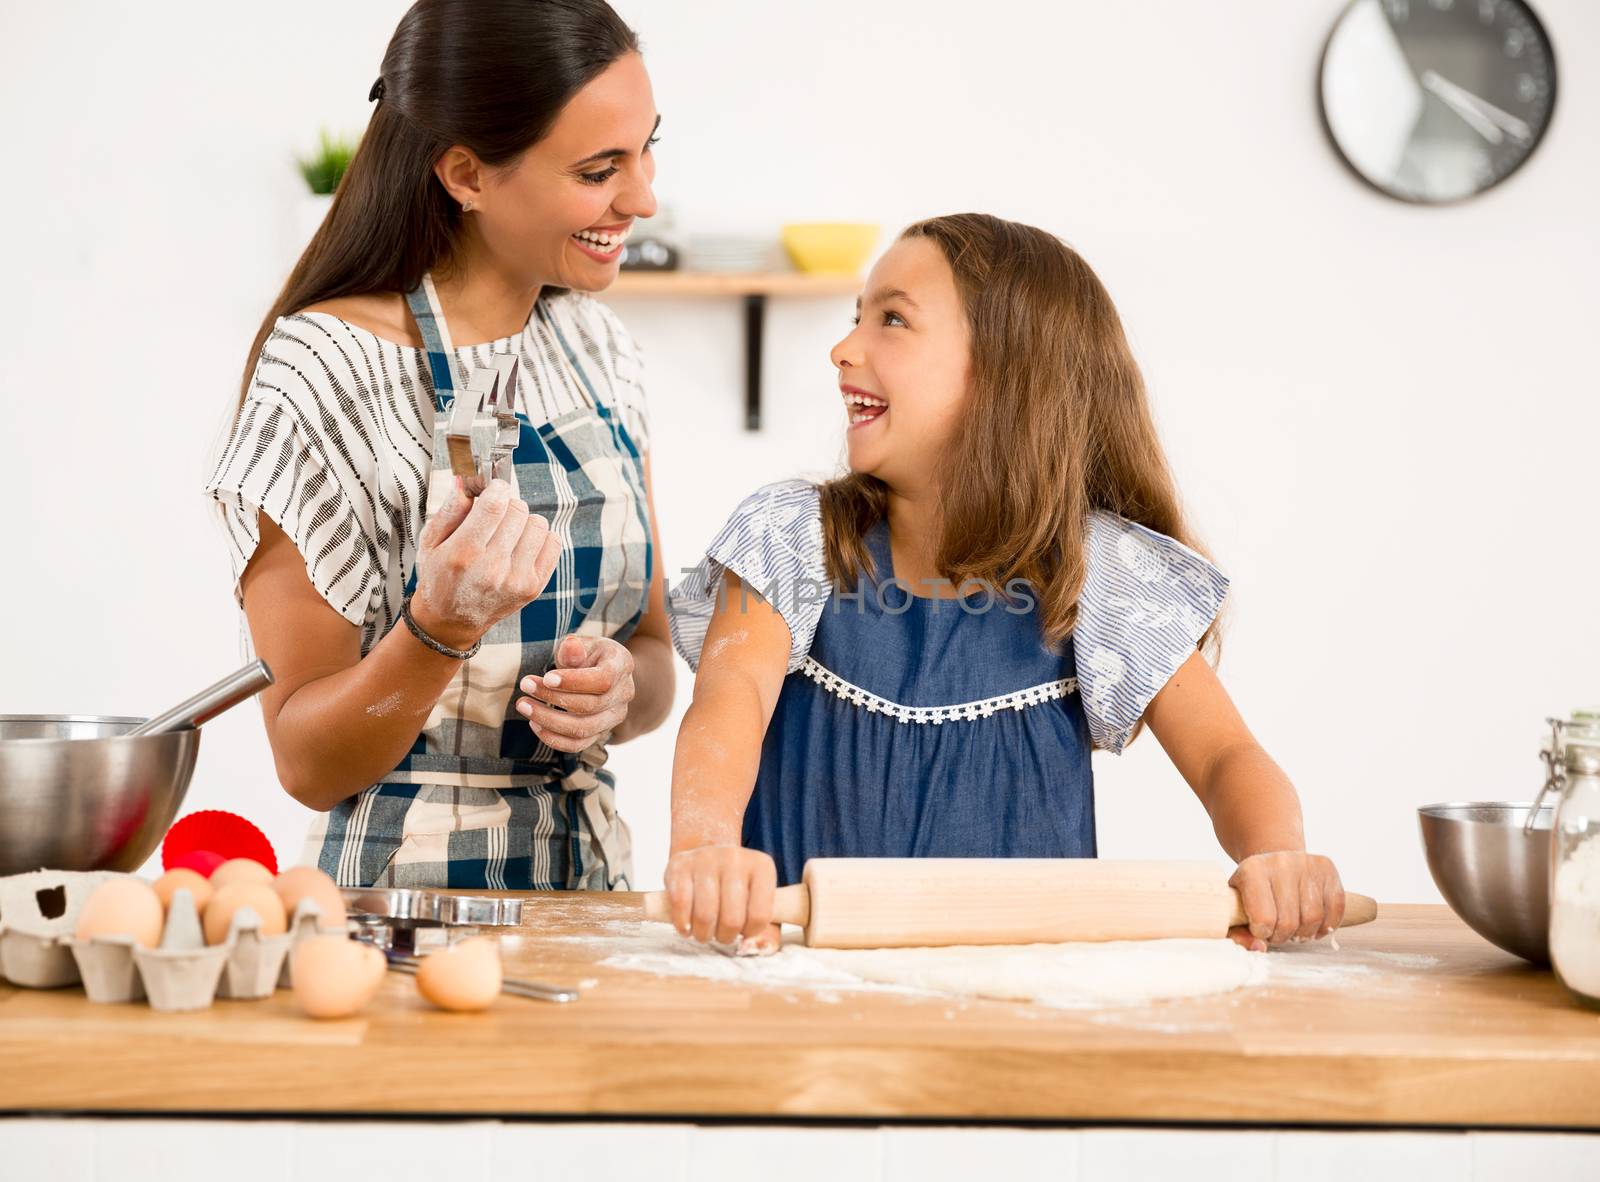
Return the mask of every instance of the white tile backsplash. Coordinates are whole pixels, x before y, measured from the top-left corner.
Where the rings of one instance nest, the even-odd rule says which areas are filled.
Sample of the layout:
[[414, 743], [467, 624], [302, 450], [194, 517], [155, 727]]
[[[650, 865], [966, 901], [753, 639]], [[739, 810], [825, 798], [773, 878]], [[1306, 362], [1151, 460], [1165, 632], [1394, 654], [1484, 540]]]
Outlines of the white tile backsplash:
[[305, 1182], [335, 1177], [359, 1177], [391, 1182], [573, 1182], [947, 1182], [1021, 1178], [1034, 1182], [1256, 1182], [1596, 1182], [1600, 1177], [1600, 1134], [1417, 1131], [957, 1126], [694, 1125], [685, 1123], [402, 1120], [323, 1121], [0, 1117], [0, 1182]]
[[1307, 1132], [1282, 1132], [1276, 1135], [1277, 1178], [1299, 1182], [1416, 1182], [1420, 1179], [1463, 1180], [1471, 1178], [1471, 1143], [1466, 1133], [1434, 1132]]
[[648, 1179], [652, 1182], [685, 1182], [691, 1176], [688, 1171], [692, 1127], [679, 1124], [622, 1124], [599, 1121], [578, 1123], [511, 1122], [499, 1125], [494, 1132], [490, 1178], [495, 1182], [567, 1182], [577, 1179], [629, 1180]]
[[98, 1122], [91, 1119], [0, 1118], [0, 1182], [33, 1182], [38, 1179], [53, 1182], [93, 1182], [95, 1175], [94, 1147]]
[[690, 1175], [697, 1182], [877, 1182], [883, 1178], [883, 1134], [881, 1129], [763, 1126], [696, 1127], [691, 1140]]
[[885, 1127], [884, 1132], [884, 1182], [974, 1182], [981, 1179], [1026, 1179], [1030, 1182], [1078, 1182], [1081, 1136], [1073, 1129], [1028, 1129], [1005, 1127], [968, 1126], [964, 1127]]
[[1593, 1182], [1600, 1177], [1600, 1134], [1557, 1134], [1538, 1132], [1474, 1132], [1469, 1135], [1472, 1163], [1471, 1182]]
[[1272, 1132], [1123, 1129], [1086, 1129], [1082, 1134], [1079, 1182], [1143, 1182], [1158, 1179], [1180, 1179], [1184, 1182], [1271, 1182], [1274, 1177], [1274, 1145]]

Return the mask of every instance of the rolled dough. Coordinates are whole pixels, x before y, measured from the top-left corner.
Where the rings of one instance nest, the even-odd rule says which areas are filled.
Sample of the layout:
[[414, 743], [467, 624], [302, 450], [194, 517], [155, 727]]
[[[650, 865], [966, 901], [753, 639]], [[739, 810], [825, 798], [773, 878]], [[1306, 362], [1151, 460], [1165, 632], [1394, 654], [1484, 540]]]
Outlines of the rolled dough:
[[955, 994], [1065, 1006], [1123, 1005], [1224, 993], [1266, 979], [1266, 956], [1249, 952], [1230, 940], [1218, 938], [1058, 944], [869, 950], [830, 950], [788, 946], [779, 956], [798, 955], [866, 981]]

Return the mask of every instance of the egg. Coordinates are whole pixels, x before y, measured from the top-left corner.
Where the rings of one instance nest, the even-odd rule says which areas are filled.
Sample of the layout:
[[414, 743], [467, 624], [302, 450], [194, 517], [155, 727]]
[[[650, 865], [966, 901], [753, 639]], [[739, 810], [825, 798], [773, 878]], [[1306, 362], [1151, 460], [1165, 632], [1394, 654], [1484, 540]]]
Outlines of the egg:
[[273, 888], [278, 895], [288, 916], [292, 918], [295, 908], [302, 899], [310, 898], [316, 901], [320, 910], [319, 926], [332, 930], [342, 930], [346, 923], [346, 911], [339, 888], [331, 877], [319, 869], [308, 866], [296, 866], [283, 871], [272, 881]]
[[418, 989], [424, 998], [443, 1009], [455, 1011], [476, 1011], [488, 1007], [500, 992], [502, 983], [502, 967], [498, 942], [492, 938], [480, 936], [467, 939], [426, 956], [417, 969], [416, 978]]
[[207, 906], [203, 918], [204, 935], [208, 944], [215, 945], [225, 942], [235, 912], [242, 907], [249, 907], [261, 921], [259, 931], [262, 936], [282, 935], [286, 930], [286, 916], [280, 899], [267, 882], [235, 882], [219, 887]]
[[163, 908], [161, 898], [151, 886], [142, 880], [130, 877], [109, 880], [101, 885], [88, 897], [79, 913], [75, 934], [80, 941], [102, 937], [127, 937], [148, 948], [156, 947], [159, 943], [163, 925]]
[[213, 886], [219, 889], [224, 886], [236, 881], [270, 883], [274, 877], [272, 871], [260, 863], [248, 858], [234, 858], [223, 862], [211, 872], [210, 879]]
[[192, 869], [178, 868], [168, 871], [155, 881], [153, 888], [165, 909], [169, 909], [175, 892], [179, 889], [188, 889], [195, 903], [197, 912], [202, 913], [216, 890], [208, 880]]
[[171, 861], [169, 869], [189, 869], [207, 878], [226, 860], [219, 855], [209, 850], [195, 850], [178, 856]]
[[332, 934], [300, 939], [290, 952], [290, 971], [294, 996], [305, 1013], [314, 1018], [337, 1018], [350, 1016], [363, 1008], [371, 999], [383, 981], [387, 966], [385, 955], [375, 947]]

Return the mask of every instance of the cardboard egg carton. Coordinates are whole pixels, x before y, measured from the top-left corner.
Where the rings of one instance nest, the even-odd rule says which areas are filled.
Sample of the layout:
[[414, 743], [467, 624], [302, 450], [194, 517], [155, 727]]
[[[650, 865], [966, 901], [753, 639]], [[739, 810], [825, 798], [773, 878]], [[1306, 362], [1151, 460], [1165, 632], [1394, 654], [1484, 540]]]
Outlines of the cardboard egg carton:
[[[16, 984], [40, 989], [82, 983], [90, 1002], [113, 1004], [146, 1000], [157, 1010], [176, 1012], [209, 1008], [215, 998], [257, 999], [269, 996], [280, 985], [289, 985], [288, 954], [294, 942], [318, 934], [322, 912], [312, 898], [299, 902], [284, 935], [262, 936], [260, 917], [246, 906], [233, 915], [225, 941], [216, 945], [206, 945], [193, 895], [185, 888], [174, 892], [157, 948], [142, 947], [132, 937], [100, 936], [81, 941], [73, 935], [84, 899], [103, 881], [119, 874], [77, 875], [92, 882], [78, 882], [68, 890], [68, 905], [63, 915], [45, 921], [35, 906], [31, 922], [25, 900], [45, 888], [28, 882], [6, 890], [7, 879], [0, 879], [0, 918], [18, 906], [22, 923], [0, 920], [0, 947], [6, 951], [4, 976]], [[68, 872], [38, 872], [50, 876], [49, 890], [62, 881]], [[13, 897], [24, 902], [7, 906]]]
[[110, 871], [88, 872], [43, 870], [0, 877], [0, 978], [26, 988], [58, 988], [77, 984], [81, 976], [75, 959], [63, 940], [74, 932], [81, 909], [94, 890], [107, 881], [132, 876]]

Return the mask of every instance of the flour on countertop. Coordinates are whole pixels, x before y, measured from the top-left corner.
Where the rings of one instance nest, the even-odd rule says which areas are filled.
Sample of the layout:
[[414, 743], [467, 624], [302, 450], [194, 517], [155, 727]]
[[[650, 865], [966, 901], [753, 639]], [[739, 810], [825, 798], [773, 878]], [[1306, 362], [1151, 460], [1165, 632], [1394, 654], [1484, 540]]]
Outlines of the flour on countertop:
[[783, 950], [769, 957], [733, 957], [693, 943], [662, 924], [611, 920], [595, 935], [563, 937], [603, 951], [606, 966], [664, 977], [690, 977], [782, 991], [805, 990], [815, 1001], [838, 1002], [848, 993], [880, 992], [916, 996], [975, 997], [1022, 1001], [1063, 1009], [1136, 1007], [1160, 1001], [1227, 993], [1238, 988], [1268, 986], [1337, 990], [1376, 982], [1386, 970], [1428, 968], [1436, 959], [1406, 954], [1335, 953], [1323, 942], [1265, 953], [1251, 953], [1225, 940], [1177, 940], [943, 949], [836, 950], [808, 948], [798, 942], [798, 932], [787, 932]]

